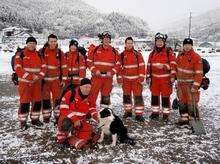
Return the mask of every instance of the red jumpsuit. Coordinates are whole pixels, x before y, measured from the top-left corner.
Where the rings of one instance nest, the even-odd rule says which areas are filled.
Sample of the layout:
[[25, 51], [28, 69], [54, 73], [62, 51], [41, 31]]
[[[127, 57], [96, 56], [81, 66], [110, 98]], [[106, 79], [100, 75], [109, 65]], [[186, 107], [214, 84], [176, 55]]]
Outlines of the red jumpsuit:
[[[30, 117], [33, 121], [35, 120], [39, 120], [40, 115], [42, 95], [41, 94], [41, 89], [42, 79], [44, 78], [46, 70], [46, 66], [44, 60], [40, 58], [37, 51], [31, 51], [26, 48], [23, 50], [23, 57], [21, 57], [21, 52], [17, 53], [15, 57], [15, 63], [14, 68], [18, 76], [19, 83], [18, 90], [20, 97], [20, 107], [18, 113], [19, 121], [22, 122], [26, 122], [29, 112], [30, 103], [32, 103], [32, 108]], [[33, 79], [35, 74], [39, 79], [37, 80]]]
[[80, 84], [80, 80], [86, 76], [86, 65], [84, 56], [79, 53], [76, 51], [74, 52], [68, 52], [66, 53], [67, 59], [68, 75], [68, 82], [71, 82], [77, 86]]
[[[120, 65], [118, 53], [114, 48], [110, 46], [107, 48], [105, 48], [101, 45], [97, 46], [93, 51], [88, 54], [87, 63], [89, 68], [92, 73], [92, 87], [91, 92], [92, 92], [95, 99], [97, 99], [99, 92], [101, 92], [101, 103], [99, 104], [106, 106], [106, 105], [110, 105], [110, 94], [112, 89], [113, 75], [117, 73], [117, 72], [120, 68]], [[100, 71], [102, 75], [96, 75], [96, 71]], [[107, 76], [108, 71], [110, 74], [111, 72], [111, 76]]]
[[[60, 107], [60, 115], [58, 123], [57, 142], [60, 143], [64, 143], [66, 140], [72, 147], [73, 145], [76, 149], [80, 149], [83, 145], [87, 143], [87, 141], [91, 139], [93, 130], [92, 129], [92, 125], [91, 125], [87, 122], [86, 117], [89, 113], [96, 121], [97, 119], [97, 115], [95, 102], [93, 98], [89, 96], [88, 98], [84, 99], [81, 98], [79, 88], [75, 89], [76, 93], [75, 96], [74, 101], [70, 102], [70, 98], [72, 93], [72, 91], [67, 92], [63, 98]], [[74, 129], [74, 133], [70, 136], [65, 132], [61, 128], [63, 121], [67, 116], [70, 119], [73, 124], [77, 121], [80, 120], [81, 124], [81, 126]]]
[[152, 107], [152, 112], [156, 114], [159, 114], [160, 110], [160, 97], [161, 95], [163, 115], [169, 115], [170, 113], [170, 96], [172, 92], [172, 87], [171, 78], [173, 79], [175, 78], [176, 70], [175, 71], [176, 66], [176, 62], [175, 60], [176, 58], [174, 54], [170, 49], [168, 52], [167, 48], [163, 48], [161, 51], [153, 50], [153, 52], [149, 55], [147, 67], [147, 78], [151, 78], [151, 83], [150, 88], [152, 95], [151, 103]]
[[[203, 70], [201, 57], [192, 49], [191, 51], [181, 53], [177, 58], [177, 76], [178, 88], [177, 90], [178, 96], [180, 103], [180, 114], [183, 120], [188, 120], [189, 112], [190, 111], [186, 108], [194, 103], [192, 102], [195, 101], [196, 107], [199, 100], [199, 96], [200, 94], [198, 90], [200, 86], [203, 76]], [[194, 88], [195, 92], [191, 93], [191, 89]]]
[[126, 50], [120, 54], [120, 62], [122, 66], [121, 70], [118, 74], [117, 80], [122, 82], [123, 94], [123, 101], [125, 112], [131, 112], [132, 110], [132, 101], [131, 97], [133, 93], [134, 98], [135, 112], [136, 115], [142, 115], [144, 111], [144, 104], [142, 94], [143, 86], [142, 84], [145, 78], [145, 64], [143, 59], [142, 54], [133, 49], [129, 50]]
[[[51, 95], [53, 100], [54, 108], [54, 117], [57, 119], [59, 115], [59, 110], [58, 106], [61, 89], [61, 81], [65, 81], [66, 83], [68, 73], [67, 68], [66, 59], [65, 55], [62, 51], [57, 48], [53, 50], [48, 48], [46, 48], [43, 55], [46, 63], [47, 69], [47, 71], [44, 79], [43, 88], [43, 114], [44, 122], [49, 122], [51, 115], [52, 110], [51, 101]], [[43, 50], [41, 48], [41, 54]]]

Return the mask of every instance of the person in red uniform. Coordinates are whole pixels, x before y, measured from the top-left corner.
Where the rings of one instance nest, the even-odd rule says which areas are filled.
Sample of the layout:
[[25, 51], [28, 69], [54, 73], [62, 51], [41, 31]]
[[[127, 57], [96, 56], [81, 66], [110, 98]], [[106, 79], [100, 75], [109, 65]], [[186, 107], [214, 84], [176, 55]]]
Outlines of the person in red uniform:
[[77, 149], [83, 149], [87, 147], [88, 147], [89, 142], [93, 140], [97, 141], [99, 137], [99, 135], [94, 135], [92, 125], [88, 122], [88, 118], [93, 118], [97, 123], [98, 119], [96, 109], [96, 105], [95, 100], [91, 95], [90, 97], [91, 89], [91, 82], [89, 79], [85, 78], [80, 81], [80, 86], [74, 89], [67, 92], [62, 99], [62, 101], [60, 107], [60, 115], [58, 123], [57, 136], [57, 142], [61, 144], [67, 143]]
[[96, 100], [100, 91], [101, 93], [101, 107], [106, 107], [110, 105], [110, 94], [112, 90], [113, 77], [117, 72], [120, 68], [119, 56], [117, 50], [113, 47], [110, 44], [111, 40], [111, 36], [109, 32], [103, 32], [103, 33], [99, 35], [100, 41], [101, 39], [101, 44], [95, 48], [92, 52], [89, 52], [87, 60], [87, 64], [89, 68], [92, 73], [92, 92], [94, 96]]
[[[58, 47], [57, 38], [58, 37], [53, 34], [52, 34], [48, 36], [48, 41], [46, 45], [40, 51], [40, 52], [44, 59], [46, 63], [47, 69], [46, 74], [44, 78], [43, 89], [43, 111], [42, 109], [43, 115], [43, 119], [45, 123], [49, 123], [53, 109], [54, 113], [53, 113], [56, 120], [56, 123], [59, 116], [59, 101], [61, 89], [67, 82], [67, 75], [68, 73], [66, 59], [65, 54]], [[53, 108], [52, 105], [50, 104], [53, 104]], [[52, 103], [51, 102], [52, 99]]]
[[125, 113], [124, 116], [125, 118], [133, 116], [132, 115], [132, 93], [134, 97], [134, 102], [135, 116], [136, 120], [140, 121], [144, 119], [142, 115], [144, 111], [144, 103], [142, 95], [143, 85], [143, 84], [145, 77], [145, 64], [141, 53], [140, 53], [134, 49], [133, 40], [132, 36], [125, 39], [125, 49], [120, 55], [120, 61], [122, 68], [120, 72], [118, 74], [117, 79], [119, 83], [122, 83], [123, 93], [123, 101]]
[[[158, 32], [155, 36], [155, 46], [154, 50], [150, 53], [148, 60], [147, 69], [147, 82], [149, 83], [150, 80], [151, 101], [151, 106], [152, 113], [150, 117], [153, 119], [155, 119], [159, 118], [160, 110], [160, 106], [162, 106], [162, 111], [163, 117], [166, 121], [167, 120], [170, 114], [170, 96], [172, 92], [172, 85], [175, 80], [176, 68], [176, 60], [175, 62], [176, 57], [171, 49], [166, 47], [166, 43], [167, 35], [162, 34]], [[161, 96], [161, 100], [160, 102], [160, 98]]]
[[71, 40], [69, 46], [69, 52], [66, 53], [67, 60], [68, 74], [68, 83], [72, 83], [76, 86], [78, 86], [80, 84], [80, 80], [84, 78], [86, 75], [86, 65], [84, 56], [78, 50], [78, 42], [75, 40]]
[[40, 116], [42, 95], [41, 94], [41, 89], [42, 79], [44, 78], [46, 70], [46, 66], [44, 61], [36, 50], [37, 40], [33, 37], [29, 37], [26, 42], [26, 46], [22, 52], [18, 52], [15, 57], [14, 66], [15, 71], [18, 76], [19, 83], [18, 88], [18, 90], [20, 98], [20, 107], [18, 111], [18, 116], [21, 126], [22, 130], [27, 128], [27, 121], [29, 113], [30, 104], [32, 104], [32, 108], [30, 113], [31, 123], [34, 125], [38, 126], [42, 126], [43, 124], [39, 119]]
[[179, 54], [177, 58], [177, 76], [176, 74], [178, 84], [177, 87], [177, 93], [179, 101], [179, 106], [180, 118], [178, 123], [181, 125], [190, 123], [189, 122], [189, 117], [194, 117], [193, 108], [192, 110], [194, 103], [197, 109], [200, 95], [199, 89], [202, 81], [203, 75], [203, 69], [202, 60], [199, 54], [196, 53], [193, 49], [193, 40], [190, 38], [186, 38], [183, 42], [183, 49], [182, 53]]

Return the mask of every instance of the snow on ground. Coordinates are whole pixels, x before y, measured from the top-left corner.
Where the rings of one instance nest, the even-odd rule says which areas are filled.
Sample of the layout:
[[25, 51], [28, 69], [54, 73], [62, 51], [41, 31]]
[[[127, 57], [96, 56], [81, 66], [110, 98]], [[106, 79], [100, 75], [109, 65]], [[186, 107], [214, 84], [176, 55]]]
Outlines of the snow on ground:
[[[31, 127], [25, 131], [19, 130], [19, 123], [17, 119], [18, 98], [16, 89], [10, 81], [10, 75], [11, 71], [10, 65], [11, 53], [3, 54], [0, 52], [0, 125], [0, 162], [7, 163], [19, 162], [30, 163], [87, 163], [91, 162], [124, 163], [183, 163], [187, 162], [204, 163], [219, 163], [220, 161], [220, 104], [220, 88], [219, 84], [220, 78], [220, 65], [218, 61], [220, 60], [220, 55], [206, 57], [211, 65], [211, 71], [207, 74], [211, 81], [210, 88], [206, 91], [202, 91], [200, 105], [207, 134], [203, 136], [195, 136], [190, 134], [191, 132], [189, 128], [179, 128], [174, 124], [178, 118], [178, 112], [173, 110], [171, 121], [167, 124], [160, 122], [152, 122], [140, 124], [132, 120], [123, 120], [128, 129], [130, 135], [136, 140], [137, 144], [133, 147], [128, 145], [120, 144], [113, 148], [109, 146], [110, 142], [109, 138], [103, 143], [92, 149], [84, 151], [79, 151], [69, 148], [63, 148], [58, 146], [55, 141], [56, 130], [53, 123], [44, 126], [42, 130]], [[111, 95], [112, 101], [112, 108], [121, 118], [123, 114], [122, 107], [122, 89], [114, 82], [114, 88]], [[143, 92], [145, 103], [145, 116], [148, 121], [149, 114], [148, 109], [150, 105], [150, 94], [146, 85]], [[148, 53], [144, 53], [146, 61]]]

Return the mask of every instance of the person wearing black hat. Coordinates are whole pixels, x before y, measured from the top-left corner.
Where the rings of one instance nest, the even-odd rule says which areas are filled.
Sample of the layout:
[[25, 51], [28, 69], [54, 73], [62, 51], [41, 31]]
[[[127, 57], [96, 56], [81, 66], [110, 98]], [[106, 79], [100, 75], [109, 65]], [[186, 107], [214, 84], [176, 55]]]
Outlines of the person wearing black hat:
[[189, 118], [194, 117], [195, 117], [194, 113], [192, 111], [193, 106], [197, 107], [199, 101], [199, 97], [200, 93], [199, 94], [199, 89], [203, 76], [203, 72], [202, 61], [200, 55], [196, 53], [193, 49], [193, 40], [190, 38], [185, 38], [183, 42], [183, 49], [182, 53], [179, 54], [177, 58], [177, 73], [176, 75], [178, 83], [177, 90], [178, 98], [180, 103], [179, 108], [180, 118], [178, 123], [181, 125], [190, 123], [189, 122]]
[[[42, 96], [41, 89], [41, 84], [46, 72], [45, 62], [44, 61], [36, 50], [37, 40], [33, 37], [29, 37], [26, 41], [26, 47], [22, 50], [20, 52], [16, 53], [14, 67], [16, 73], [18, 77], [18, 91], [20, 98], [20, 106], [18, 112], [18, 116], [20, 123], [22, 129], [27, 129], [27, 121], [29, 113], [30, 111], [31, 124], [35, 126], [41, 126], [44, 124], [40, 121], [41, 103]], [[31, 106], [31, 111], [30, 108], [30, 104]]]
[[80, 80], [86, 76], [86, 61], [83, 55], [79, 50], [79, 48], [77, 40], [71, 40], [69, 44], [69, 50], [66, 54], [67, 59], [68, 75], [68, 83], [71, 83], [78, 86], [80, 84]]
[[167, 121], [170, 115], [171, 110], [170, 103], [170, 96], [172, 93], [172, 85], [175, 80], [175, 74], [176, 62], [175, 60], [176, 58], [171, 48], [166, 47], [167, 34], [157, 33], [155, 36], [155, 45], [154, 49], [150, 54], [148, 59], [147, 70], [147, 76], [146, 81], [148, 84], [150, 88], [151, 94], [151, 107], [152, 113], [150, 117], [152, 119], [158, 119], [160, 114], [160, 111], [162, 111], [162, 115], [164, 120]]
[[88, 67], [90, 70], [92, 74], [92, 92], [96, 100], [100, 91], [101, 93], [101, 101], [100, 103], [101, 107], [106, 107], [110, 105], [111, 103], [110, 98], [110, 94], [112, 90], [113, 77], [120, 69], [119, 55], [117, 51], [114, 47], [111, 46], [111, 34], [107, 31], [106, 31], [101, 34], [98, 35], [99, 39], [101, 40], [101, 44], [96, 47], [91, 51], [89, 51], [87, 62]]
[[[84, 149], [89, 146], [89, 141], [92, 141], [96, 143], [99, 138], [99, 135], [94, 135], [93, 128], [91, 124], [86, 121], [91, 118], [92, 118], [97, 122], [98, 122], [98, 118], [96, 110], [96, 105], [95, 101], [91, 95], [90, 97], [91, 89], [91, 83], [90, 79], [86, 78], [83, 78], [80, 82], [80, 86], [73, 90], [68, 91], [64, 96], [62, 99], [60, 106], [60, 115], [58, 123], [58, 125], [57, 142], [61, 144], [66, 142], [77, 149]], [[69, 133], [71, 133], [70, 137]]]

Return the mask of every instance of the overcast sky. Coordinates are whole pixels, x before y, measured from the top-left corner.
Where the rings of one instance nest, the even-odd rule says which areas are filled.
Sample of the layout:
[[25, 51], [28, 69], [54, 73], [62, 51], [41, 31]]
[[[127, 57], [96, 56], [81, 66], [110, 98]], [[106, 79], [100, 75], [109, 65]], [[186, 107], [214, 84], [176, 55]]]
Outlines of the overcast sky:
[[136, 16], [140, 17], [146, 21], [147, 21], [150, 26], [151, 29], [155, 30], [160, 29], [164, 27], [168, 24], [173, 22], [181, 18], [189, 17], [189, 12], [191, 11], [192, 12], [192, 16], [195, 16], [211, 9], [216, 9], [214, 8], [220, 7], [220, 0], [82, 0], [85, 2], [93, 6], [97, 9], [102, 12], [106, 12], [117, 11], [134, 16]]

